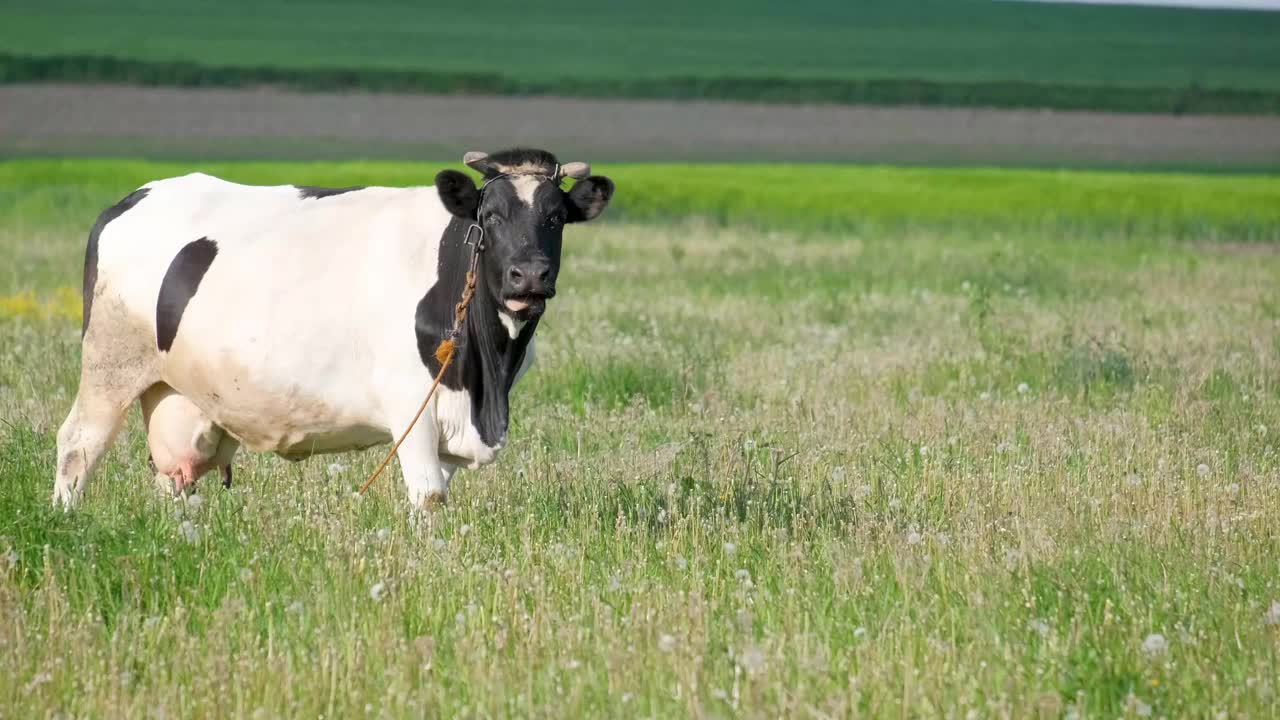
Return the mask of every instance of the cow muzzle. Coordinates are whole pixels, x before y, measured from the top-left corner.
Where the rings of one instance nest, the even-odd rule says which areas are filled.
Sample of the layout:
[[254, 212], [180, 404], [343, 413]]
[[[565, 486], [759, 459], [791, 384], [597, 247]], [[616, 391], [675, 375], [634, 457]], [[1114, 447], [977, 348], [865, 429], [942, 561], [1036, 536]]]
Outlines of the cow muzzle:
[[514, 264], [508, 268], [505, 279], [503, 295], [505, 308], [510, 312], [524, 315], [540, 315], [545, 309], [545, 302], [555, 295], [555, 280], [550, 266], [547, 262], [536, 261], [525, 263]]

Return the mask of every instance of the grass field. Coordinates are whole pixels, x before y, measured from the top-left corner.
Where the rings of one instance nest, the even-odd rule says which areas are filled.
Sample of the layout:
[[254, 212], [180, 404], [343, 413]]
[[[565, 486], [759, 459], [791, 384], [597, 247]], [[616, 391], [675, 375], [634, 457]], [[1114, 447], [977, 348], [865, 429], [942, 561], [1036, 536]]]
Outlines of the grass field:
[[433, 7], [393, 0], [354, 4], [321, 1], [278, 3], [137, 0], [106, 4], [95, 0], [0, 4], [0, 80], [90, 79], [188, 85], [252, 85], [265, 82], [305, 87], [656, 97], [705, 97], [762, 100], [1017, 106], [1201, 112], [1280, 112], [1280, 13], [1054, 5], [983, 0], [874, 0], [856, 3], [816, 0], [780, 5], [759, 0], [735, 3], [731, 13], [713, 4], [599, 2], [562, 13], [511, 0]]
[[[619, 218], [571, 231], [558, 295], [540, 332], [538, 364], [515, 393], [512, 443], [493, 467], [458, 475], [448, 509], [411, 522], [396, 473], [362, 501], [351, 497], [377, 453], [324, 457], [297, 464], [243, 453], [231, 492], [206, 477], [199, 506], [159, 499], [151, 489], [140, 425], [134, 416], [79, 512], [67, 517], [50, 509], [55, 431], [76, 392], [79, 270], [84, 236], [97, 211], [147, 179], [197, 168], [105, 160], [0, 164], [0, 380], [0, 706], [13, 717], [116, 716], [246, 717], [623, 716], [1273, 717], [1280, 713], [1280, 455], [1280, 252], [1272, 241], [1280, 231], [1274, 178], [890, 169], [598, 166], [619, 180]], [[201, 168], [244, 180], [394, 184], [429, 179], [437, 166], [228, 164]], [[687, 204], [663, 210], [678, 189]]]

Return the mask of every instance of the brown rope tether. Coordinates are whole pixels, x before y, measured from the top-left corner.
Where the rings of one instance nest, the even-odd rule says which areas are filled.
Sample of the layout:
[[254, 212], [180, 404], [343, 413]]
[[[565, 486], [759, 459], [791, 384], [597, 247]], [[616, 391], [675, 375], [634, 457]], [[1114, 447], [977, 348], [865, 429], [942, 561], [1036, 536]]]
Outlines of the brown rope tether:
[[[483, 229], [473, 247], [462, 295], [455, 307], [453, 327], [447, 337], [441, 341], [435, 352], [435, 357], [441, 366], [429, 390], [409, 425], [377, 468], [359, 489], [359, 494], [363, 495], [388, 464], [421, 417], [442, 380], [456, 354], [457, 340], [461, 333], [463, 324], [467, 316], [469, 306], [474, 296], [477, 282], [477, 267], [479, 254], [483, 247]], [[474, 225], [469, 228], [464, 242], [470, 239], [471, 229], [479, 229], [479, 225]]]

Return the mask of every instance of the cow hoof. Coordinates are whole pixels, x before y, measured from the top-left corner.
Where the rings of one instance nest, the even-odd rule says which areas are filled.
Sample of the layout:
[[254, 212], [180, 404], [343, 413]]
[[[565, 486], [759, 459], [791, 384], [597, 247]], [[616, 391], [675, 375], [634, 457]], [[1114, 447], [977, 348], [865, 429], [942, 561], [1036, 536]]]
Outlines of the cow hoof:
[[447, 493], [435, 491], [426, 493], [423, 497], [420, 503], [421, 509], [433, 512], [445, 509], [447, 502]]

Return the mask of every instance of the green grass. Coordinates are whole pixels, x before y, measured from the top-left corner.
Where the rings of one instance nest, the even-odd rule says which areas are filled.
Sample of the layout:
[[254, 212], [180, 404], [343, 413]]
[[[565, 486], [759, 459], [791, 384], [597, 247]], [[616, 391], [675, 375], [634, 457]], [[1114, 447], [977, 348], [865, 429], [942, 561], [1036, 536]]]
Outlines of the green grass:
[[[749, 224], [767, 228], [804, 228], [813, 232], [866, 230], [879, 231], [918, 227], [980, 233], [1020, 229], [1052, 229], [1059, 232], [1167, 236], [1185, 239], [1280, 239], [1280, 178], [1275, 175], [1217, 175], [954, 168], [909, 168], [798, 164], [595, 164], [592, 170], [612, 177], [620, 188], [610, 216], [635, 220], [667, 220], [697, 216], [716, 224]], [[330, 163], [194, 162], [35, 159], [0, 162], [0, 210], [22, 210], [55, 222], [60, 218], [79, 223], [147, 181], [199, 170], [235, 181], [262, 184], [296, 183], [335, 186], [359, 184], [429, 185], [440, 168], [461, 166], [451, 163], [334, 162]]]
[[[50, 508], [55, 432], [77, 387], [79, 328], [74, 301], [84, 236], [97, 210], [147, 178], [185, 170], [176, 164], [72, 162], [0, 164], [0, 252], [12, 262], [0, 276], [0, 634], [0, 706], [14, 716], [350, 717], [497, 716], [883, 716], [1136, 717], [1271, 717], [1280, 714], [1280, 586], [1275, 571], [1280, 549], [1280, 254], [1273, 243], [1210, 242], [1235, 216], [1214, 206], [1264, 209], [1268, 178], [1008, 172], [1003, 188], [1050, 183], [1007, 210], [981, 189], [1001, 173], [831, 168], [796, 176], [852, 178], [899, 193], [849, 192], [848, 202], [879, 219], [873, 225], [794, 225], [785, 211], [769, 223], [677, 219], [674, 209], [570, 229], [558, 295], [539, 331], [538, 363], [515, 392], [512, 442], [494, 466], [458, 475], [448, 509], [411, 522], [395, 471], [359, 502], [350, 494], [378, 460], [376, 451], [295, 462], [242, 453], [231, 492], [205, 477], [199, 509], [154, 495], [140, 423], [133, 416], [79, 511], [66, 516]], [[208, 168], [243, 180], [396, 183], [430, 178], [434, 165], [226, 165]], [[635, 203], [664, 169], [617, 165], [620, 204]], [[1206, 212], [1203, 235], [1174, 236], [1168, 221]], [[1086, 223], [1098, 205], [1122, 207], [1131, 222]], [[733, 167], [686, 167], [684, 177], [727, 179]], [[691, 187], [709, 202], [740, 208], [712, 183]], [[1275, 238], [1277, 219], [1259, 214], [1257, 237]], [[741, 168], [740, 188], [761, 184], [759, 168]], [[1052, 201], [1081, 222], [1043, 214]]]
[[359, 4], [310, 1], [303, 3], [196, 2], [55, 0], [0, 6], [0, 77], [12, 82], [42, 79], [123, 81], [191, 85], [250, 85], [266, 82], [322, 89], [347, 88], [657, 97], [703, 97], [764, 100], [1064, 107], [1122, 110], [1280, 112], [1280, 13], [1057, 5], [971, 0], [872, 1], [855, 3], [815, 0], [781, 6], [757, 0], [735, 4], [732, 11], [708, 4], [606, 2], [564, 11], [507, 1], [433, 7], [391, 0]]

